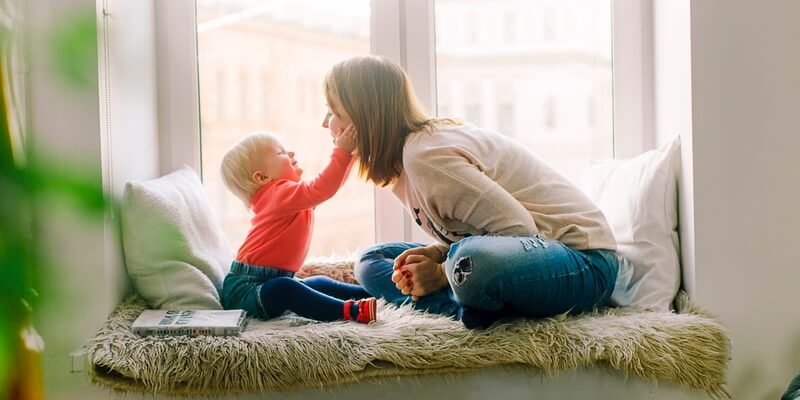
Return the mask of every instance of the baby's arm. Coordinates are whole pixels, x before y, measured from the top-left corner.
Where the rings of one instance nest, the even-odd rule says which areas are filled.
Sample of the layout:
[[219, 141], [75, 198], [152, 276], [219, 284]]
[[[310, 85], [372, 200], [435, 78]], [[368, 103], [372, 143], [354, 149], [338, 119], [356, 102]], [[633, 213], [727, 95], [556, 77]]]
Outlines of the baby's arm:
[[353, 158], [352, 153], [355, 147], [355, 131], [351, 125], [335, 139], [335, 147], [328, 164], [318, 177], [310, 181], [303, 181], [283, 186], [280, 190], [284, 192], [282, 197], [286, 202], [286, 208], [298, 210], [312, 208], [331, 198], [345, 182], [349, 174]]

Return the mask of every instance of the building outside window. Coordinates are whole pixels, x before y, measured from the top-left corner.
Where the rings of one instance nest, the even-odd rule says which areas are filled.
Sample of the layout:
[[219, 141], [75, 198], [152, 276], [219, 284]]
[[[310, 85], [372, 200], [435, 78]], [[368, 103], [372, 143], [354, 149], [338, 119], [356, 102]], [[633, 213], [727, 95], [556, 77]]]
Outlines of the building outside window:
[[[435, 0], [434, 7], [436, 35], [435, 83], [439, 91], [437, 115], [469, 121], [510, 136], [574, 180], [590, 160], [613, 158], [611, 56], [611, 0], [500, 0], [488, 3], [469, 0]], [[240, 245], [249, 226], [249, 214], [233, 196], [225, 192], [218, 173], [221, 157], [232, 144], [251, 132], [267, 130], [280, 133], [305, 168], [305, 179], [313, 178], [326, 165], [332, 146], [328, 131], [320, 126], [325, 109], [322, 85], [324, 75], [333, 64], [349, 57], [370, 54], [370, 1], [366, 0], [313, 1], [197, 0], [199, 77], [202, 136], [202, 163], [204, 183], [233, 246]], [[354, 176], [356, 171], [336, 196], [317, 208], [315, 228], [309, 255], [347, 254], [375, 242], [375, 210], [373, 186]], [[230, 71], [248, 71], [248, 79], [237, 96]], [[246, 111], [248, 118], [232, 117]]]

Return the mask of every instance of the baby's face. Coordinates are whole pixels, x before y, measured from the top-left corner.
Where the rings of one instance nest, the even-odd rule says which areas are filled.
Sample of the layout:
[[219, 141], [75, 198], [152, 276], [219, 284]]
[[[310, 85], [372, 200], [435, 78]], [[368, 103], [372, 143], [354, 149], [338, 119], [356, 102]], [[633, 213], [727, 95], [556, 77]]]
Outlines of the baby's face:
[[292, 151], [287, 151], [281, 143], [270, 143], [265, 146], [264, 151], [263, 167], [267, 176], [272, 180], [283, 179], [289, 179], [295, 181], [299, 181], [302, 174], [303, 170], [294, 158], [295, 153]]

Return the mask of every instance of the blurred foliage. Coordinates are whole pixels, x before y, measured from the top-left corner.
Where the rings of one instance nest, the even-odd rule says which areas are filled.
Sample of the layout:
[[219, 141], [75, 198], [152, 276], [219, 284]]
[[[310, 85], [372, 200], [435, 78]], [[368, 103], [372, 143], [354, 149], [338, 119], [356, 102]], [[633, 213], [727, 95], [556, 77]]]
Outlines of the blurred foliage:
[[[24, 149], [23, 160], [10, 135], [20, 133], [11, 131], [10, 122], [16, 106], [9, 96], [9, 76], [15, 76], [8, 71], [9, 57], [17, 56], [11, 53], [14, 26], [1, 25], [0, 30], [0, 108], [0, 395], [19, 392], [17, 379], [26, 379], [17, 375], [27, 373], [19, 370], [18, 358], [22, 353], [21, 333], [31, 324], [32, 315], [40, 300], [36, 289], [41, 288], [42, 278], [47, 276], [47, 270], [58, 266], [45, 266], [33, 229], [34, 206], [40, 200], [56, 199], [93, 218], [101, 218], [110, 203], [103, 191], [99, 172], [83, 168], [73, 162], [59, 162], [52, 158], [35, 152], [29, 147]], [[54, 26], [49, 38], [49, 47], [54, 65], [63, 79], [73, 85], [84, 85], [93, 82], [91, 74], [96, 70], [96, 21], [93, 13], [83, 13], [64, 20], [63, 24]], [[22, 132], [25, 139], [30, 132]]]
[[86, 87], [96, 82], [95, 73], [97, 69], [97, 21], [94, 13], [88, 12], [79, 12], [61, 19], [47, 34], [48, 55], [49, 55], [56, 73], [66, 82], [76, 87]]

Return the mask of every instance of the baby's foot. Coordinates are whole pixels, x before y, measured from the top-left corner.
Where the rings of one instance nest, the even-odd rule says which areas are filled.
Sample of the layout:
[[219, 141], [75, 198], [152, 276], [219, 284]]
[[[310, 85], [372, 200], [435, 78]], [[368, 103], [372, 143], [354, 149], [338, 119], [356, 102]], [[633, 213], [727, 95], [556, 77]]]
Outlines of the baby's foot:
[[358, 307], [359, 309], [356, 321], [360, 323], [369, 323], [376, 320], [377, 310], [377, 302], [375, 298], [367, 298], [358, 301]]
[[[377, 310], [377, 302], [375, 298], [368, 298], [355, 301], [353, 300], [346, 300], [344, 306], [344, 320], [352, 320], [361, 323], [367, 324], [376, 320]], [[357, 309], [357, 311], [353, 309]]]

